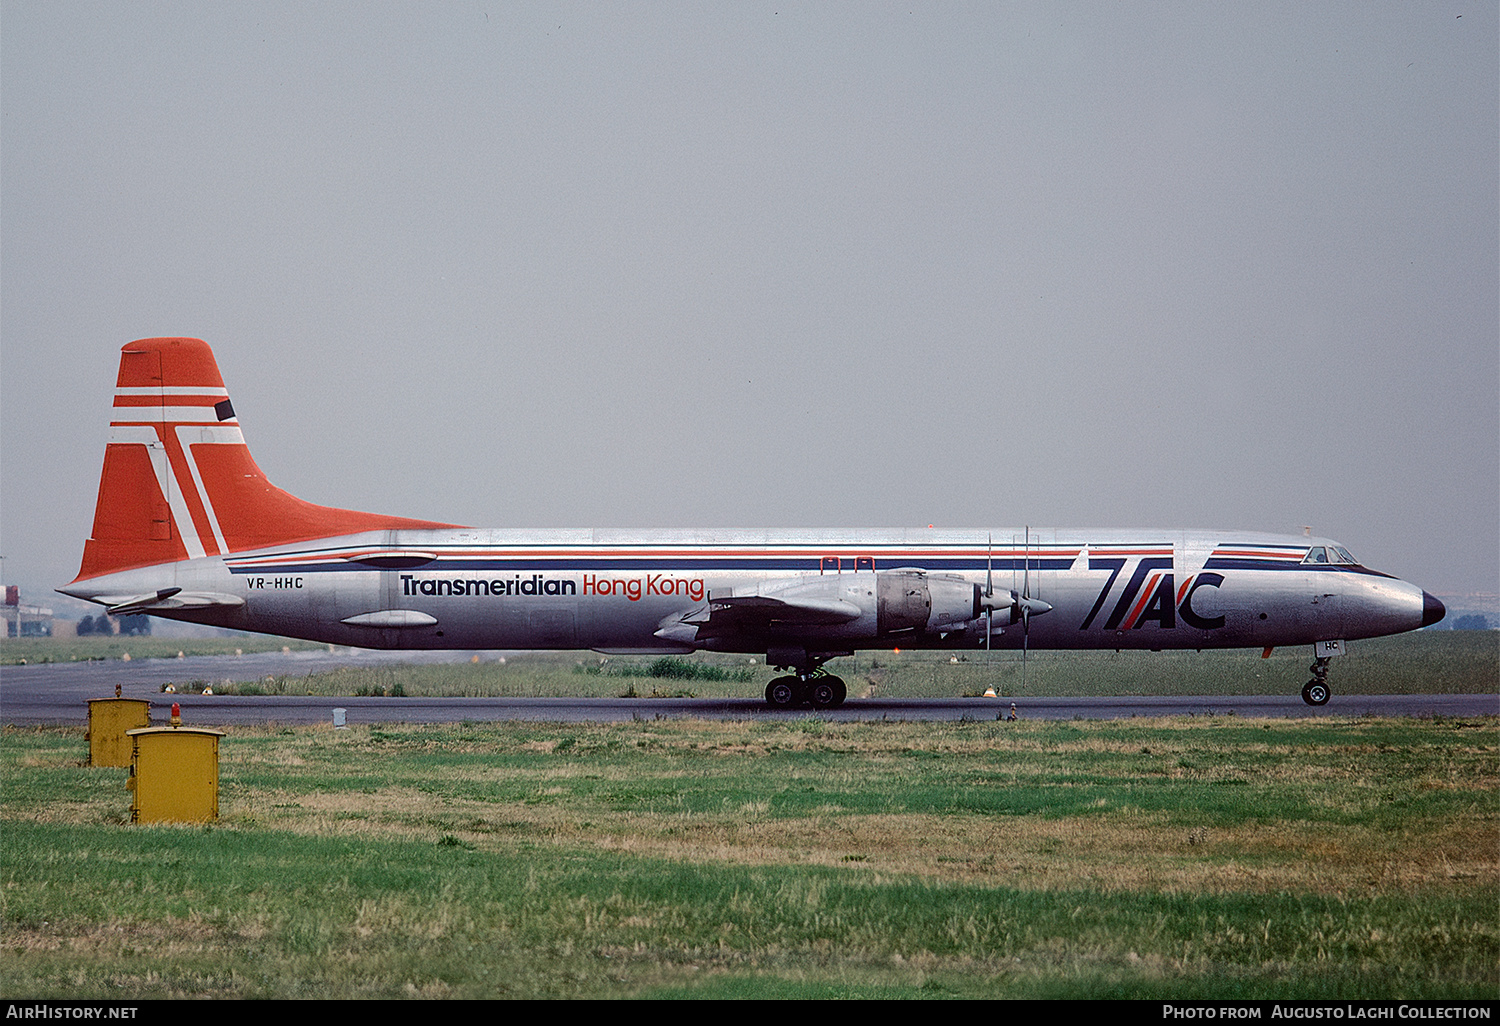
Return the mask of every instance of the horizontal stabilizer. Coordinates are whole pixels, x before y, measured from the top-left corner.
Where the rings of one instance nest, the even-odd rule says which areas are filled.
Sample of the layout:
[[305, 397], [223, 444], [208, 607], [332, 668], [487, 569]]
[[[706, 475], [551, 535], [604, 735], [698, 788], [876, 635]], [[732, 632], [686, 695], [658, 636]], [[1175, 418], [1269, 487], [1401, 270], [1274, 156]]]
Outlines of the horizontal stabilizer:
[[244, 599], [229, 594], [209, 592], [186, 592], [179, 588], [168, 588], [157, 592], [133, 596], [102, 596], [94, 600], [105, 603], [107, 613], [116, 616], [147, 612], [217, 607], [222, 608], [238, 608], [244, 605]]

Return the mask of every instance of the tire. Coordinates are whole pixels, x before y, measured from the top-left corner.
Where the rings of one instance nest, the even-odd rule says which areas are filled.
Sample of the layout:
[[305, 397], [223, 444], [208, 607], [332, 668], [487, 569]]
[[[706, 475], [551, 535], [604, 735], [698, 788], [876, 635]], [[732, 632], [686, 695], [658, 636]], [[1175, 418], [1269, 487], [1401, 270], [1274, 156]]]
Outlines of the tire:
[[813, 707], [821, 709], [830, 708], [837, 704], [837, 690], [834, 686], [832, 678], [822, 677], [809, 682], [808, 689], [809, 699]]
[[845, 683], [841, 678], [835, 676], [830, 678], [830, 682], [834, 687], [835, 695], [832, 703], [832, 707], [837, 707], [843, 704], [847, 696], [847, 689]]
[[785, 708], [795, 704], [798, 696], [797, 680], [793, 677], [785, 676], [773, 679], [766, 687], [765, 696], [767, 703], [775, 707]]
[[1330, 693], [1328, 686], [1324, 683], [1317, 680], [1311, 680], [1304, 687], [1302, 691], [1302, 698], [1307, 705], [1320, 706], [1324, 705], [1329, 701]]

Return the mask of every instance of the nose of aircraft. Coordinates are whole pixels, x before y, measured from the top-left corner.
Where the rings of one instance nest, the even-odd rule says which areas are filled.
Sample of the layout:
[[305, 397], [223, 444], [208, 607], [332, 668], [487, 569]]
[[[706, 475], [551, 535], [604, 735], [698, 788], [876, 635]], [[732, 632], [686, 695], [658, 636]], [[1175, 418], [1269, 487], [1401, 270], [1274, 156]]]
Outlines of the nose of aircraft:
[[1446, 613], [1446, 609], [1443, 603], [1433, 595], [1423, 591], [1423, 604], [1422, 627], [1428, 627], [1442, 620]]

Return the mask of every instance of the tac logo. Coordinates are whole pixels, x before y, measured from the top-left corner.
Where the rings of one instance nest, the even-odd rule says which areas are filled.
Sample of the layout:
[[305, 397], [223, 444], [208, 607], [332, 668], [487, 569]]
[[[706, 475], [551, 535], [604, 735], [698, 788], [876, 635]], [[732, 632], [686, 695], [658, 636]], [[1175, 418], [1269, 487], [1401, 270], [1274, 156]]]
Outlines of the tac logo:
[[1211, 630], [1224, 627], [1224, 615], [1204, 617], [1193, 609], [1194, 595], [1202, 588], [1217, 588], [1224, 582], [1222, 575], [1206, 572], [1190, 575], [1180, 586], [1176, 585], [1171, 547], [1121, 550], [1101, 549], [1090, 551], [1089, 570], [1106, 570], [1110, 573], [1088, 615], [1080, 625], [1079, 630], [1089, 630], [1108, 603], [1126, 566], [1136, 559], [1136, 565], [1117, 597], [1100, 629], [1114, 631], [1138, 629], [1152, 622], [1162, 629], [1175, 629], [1178, 619], [1194, 629]]

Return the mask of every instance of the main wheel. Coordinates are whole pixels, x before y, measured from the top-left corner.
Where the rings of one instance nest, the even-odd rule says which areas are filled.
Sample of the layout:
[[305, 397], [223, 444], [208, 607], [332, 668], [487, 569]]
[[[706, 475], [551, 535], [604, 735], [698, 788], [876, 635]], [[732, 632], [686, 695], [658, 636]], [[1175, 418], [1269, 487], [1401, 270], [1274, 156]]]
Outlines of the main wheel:
[[842, 676], [836, 676], [828, 675], [828, 681], [834, 688], [834, 700], [828, 704], [835, 707], [843, 705], [843, 700], [849, 697], [849, 688], [845, 687]]
[[811, 704], [816, 708], [830, 708], [837, 704], [837, 690], [832, 682], [837, 678], [825, 677], [818, 677], [808, 683], [808, 694]]
[[788, 707], [794, 704], [797, 698], [797, 683], [796, 678], [789, 676], [774, 678], [767, 686], [765, 693], [766, 700], [770, 705], [778, 707]]
[[1306, 704], [1316, 706], [1323, 706], [1329, 701], [1330, 693], [1327, 684], [1315, 679], [1309, 681], [1302, 690], [1302, 698]]

